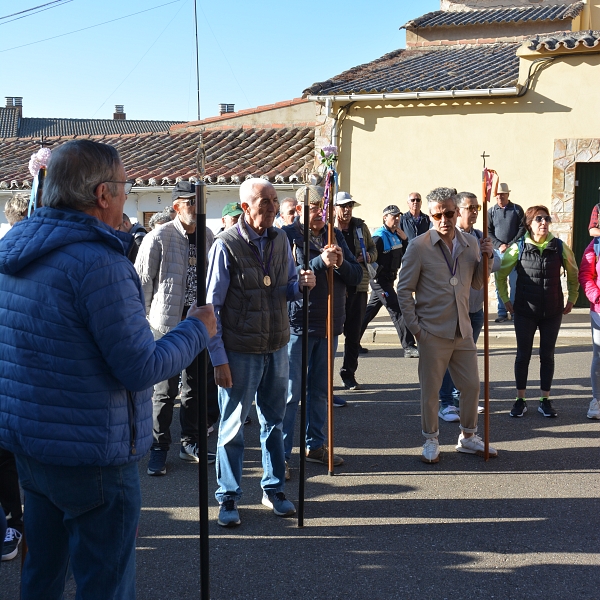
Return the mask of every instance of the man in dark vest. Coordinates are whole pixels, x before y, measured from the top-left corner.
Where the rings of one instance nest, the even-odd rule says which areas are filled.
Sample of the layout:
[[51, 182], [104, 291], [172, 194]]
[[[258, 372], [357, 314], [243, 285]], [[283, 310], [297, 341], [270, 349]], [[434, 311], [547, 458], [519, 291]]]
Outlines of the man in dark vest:
[[126, 233], [128, 233], [132, 236], [134, 241], [128, 254], [128, 257], [134, 264], [136, 259], [140, 246], [147, 232], [147, 230], [139, 223], [132, 224], [127, 214], [123, 213], [123, 222], [117, 229]]
[[220, 505], [218, 524], [225, 527], [240, 525], [237, 503], [242, 495], [241, 483], [244, 447], [243, 427], [254, 398], [261, 428], [261, 446], [264, 472], [261, 483], [263, 494], [262, 504], [273, 509], [277, 516], [289, 516], [295, 513], [295, 507], [285, 496], [285, 463], [282, 424], [285, 413], [289, 371], [287, 347], [290, 336], [287, 302], [301, 297], [302, 286], [315, 287], [315, 275], [311, 272], [302, 270], [298, 276], [286, 233], [274, 227], [276, 191], [267, 180], [254, 178], [245, 181], [240, 187], [240, 201], [243, 212], [236, 226], [219, 233], [210, 253], [207, 280], [207, 303], [216, 302], [218, 329], [215, 341], [209, 348], [219, 392], [221, 419], [218, 435], [216, 464], [218, 488], [215, 496]]

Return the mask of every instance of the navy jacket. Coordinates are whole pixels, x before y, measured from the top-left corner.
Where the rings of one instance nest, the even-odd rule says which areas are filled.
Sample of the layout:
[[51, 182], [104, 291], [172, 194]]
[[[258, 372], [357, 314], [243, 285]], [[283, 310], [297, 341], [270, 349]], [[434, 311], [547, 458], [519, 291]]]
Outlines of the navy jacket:
[[[361, 282], [363, 274], [362, 267], [350, 251], [340, 230], [334, 229], [338, 246], [343, 250], [344, 260], [339, 269], [334, 269], [334, 336], [342, 334], [345, 318], [346, 292], [346, 286], [356, 286]], [[319, 337], [326, 337], [328, 287], [327, 282], [327, 269], [320, 255], [319, 249], [311, 241], [309, 267], [316, 275], [316, 286], [309, 293], [309, 335]], [[294, 223], [282, 228], [288, 236], [299, 272], [303, 268], [304, 258], [304, 242], [303, 227], [298, 216]], [[290, 322], [290, 332], [297, 336], [302, 335], [302, 319], [303, 299], [288, 302], [288, 311]], [[326, 245], [327, 227], [324, 226], [322, 235], [326, 237], [323, 245]]]
[[186, 319], [160, 340], [155, 342], [146, 318], [140, 281], [132, 264], [125, 256], [133, 239], [130, 235], [116, 231], [90, 215], [70, 209], [40, 208], [30, 218], [16, 224], [0, 241], [0, 445], [14, 453], [26, 455], [46, 464], [69, 466], [111, 466], [139, 460], [152, 444], [152, 385], [178, 374], [206, 346], [208, 339], [206, 328], [197, 318]]

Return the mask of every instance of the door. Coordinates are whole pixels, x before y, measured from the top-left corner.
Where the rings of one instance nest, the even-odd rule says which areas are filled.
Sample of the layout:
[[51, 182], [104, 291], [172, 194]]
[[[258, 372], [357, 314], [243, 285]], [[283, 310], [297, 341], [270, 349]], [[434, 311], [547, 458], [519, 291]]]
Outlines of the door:
[[[588, 229], [591, 212], [596, 204], [600, 202], [599, 190], [600, 186], [600, 163], [576, 163], [576, 180], [573, 222], [573, 249], [578, 265], [585, 249], [591, 240]], [[589, 302], [580, 288], [579, 298], [575, 306], [589, 308]]]

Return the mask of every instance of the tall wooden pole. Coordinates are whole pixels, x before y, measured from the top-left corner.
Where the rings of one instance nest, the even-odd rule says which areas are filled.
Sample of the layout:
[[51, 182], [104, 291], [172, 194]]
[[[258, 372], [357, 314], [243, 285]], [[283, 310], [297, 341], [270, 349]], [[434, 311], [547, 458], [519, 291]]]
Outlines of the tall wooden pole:
[[[306, 409], [308, 360], [309, 310], [309, 287], [303, 287], [303, 316], [302, 339], [302, 363], [300, 427], [300, 457], [299, 490], [298, 519], [298, 527], [304, 527], [304, 506], [305, 484], [306, 442]], [[304, 222], [303, 226], [304, 238], [303, 248], [304, 254], [303, 269], [308, 271], [310, 267], [309, 262], [310, 243], [309, 234], [310, 207], [309, 200], [309, 189], [306, 185], [304, 199]]]
[[[490, 378], [489, 359], [489, 319], [488, 296], [488, 255], [484, 252], [483, 257], [484, 283], [484, 388], [484, 460], [489, 461], [489, 417], [490, 413], [489, 400], [489, 382]], [[484, 166], [482, 174], [482, 199], [483, 221], [483, 238], [488, 238], [488, 220], [487, 181], [485, 163], [485, 159], [487, 156], [484, 151], [482, 155]]]
[[[330, 476], [334, 476], [334, 466], [333, 462], [334, 450], [333, 387], [334, 359], [335, 361], [334, 348], [334, 328], [333, 323], [334, 317], [333, 313], [334, 309], [334, 295], [333, 276], [334, 278], [333, 266], [329, 266], [327, 272], [328, 294], [327, 330], [328, 352], [328, 471]], [[335, 244], [334, 225], [334, 205], [335, 195], [334, 178], [333, 174], [329, 181], [328, 226], [328, 246]]]

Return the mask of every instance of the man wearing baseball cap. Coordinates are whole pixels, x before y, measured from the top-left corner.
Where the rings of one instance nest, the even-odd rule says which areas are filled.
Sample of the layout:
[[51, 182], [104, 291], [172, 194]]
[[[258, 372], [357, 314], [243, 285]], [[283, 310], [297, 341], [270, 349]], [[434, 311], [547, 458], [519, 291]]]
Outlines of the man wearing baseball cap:
[[227, 204], [226, 204], [222, 211], [222, 222], [223, 226], [219, 232], [223, 231], [231, 227], [236, 224], [241, 214], [243, 214], [243, 211], [239, 202], [232, 202]]
[[366, 311], [369, 280], [368, 263], [374, 263], [377, 258], [377, 251], [368, 228], [363, 220], [352, 216], [354, 206], [360, 206], [349, 193], [342, 191], [336, 194], [334, 201], [336, 220], [336, 226], [341, 230], [348, 247], [362, 266], [363, 272], [362, 282], [355, 286], [347, 286], [346, 317], [343, 330], [345, 335], [343, 364], [340, 374], [345, 387], [352, 390], [356, 390], [360, 387], [355, 378], [355, 373], [357, 369], [362, 324]]
[[419, 354], [414, 337], [407, 328], [398, 302], [398, 298], [394, 285], [401, 263], [404, 252], [403, 242], [407, 239], [406, 235], [399, 227], [399, 221], [402, 214], [399, 208], [395, 205], [390, 205], [383, 209], [383, 226], [373, 232], [373, 238], [377, 251], [378, 262], [377, 275], [370, 282], [372, 292], [366, 310], [362, 325], [361, 337], [370, 321], [377, 315], [381, 307], [385, 306], [396, 328], [403, 349], [405, 358], [418, 358]]

